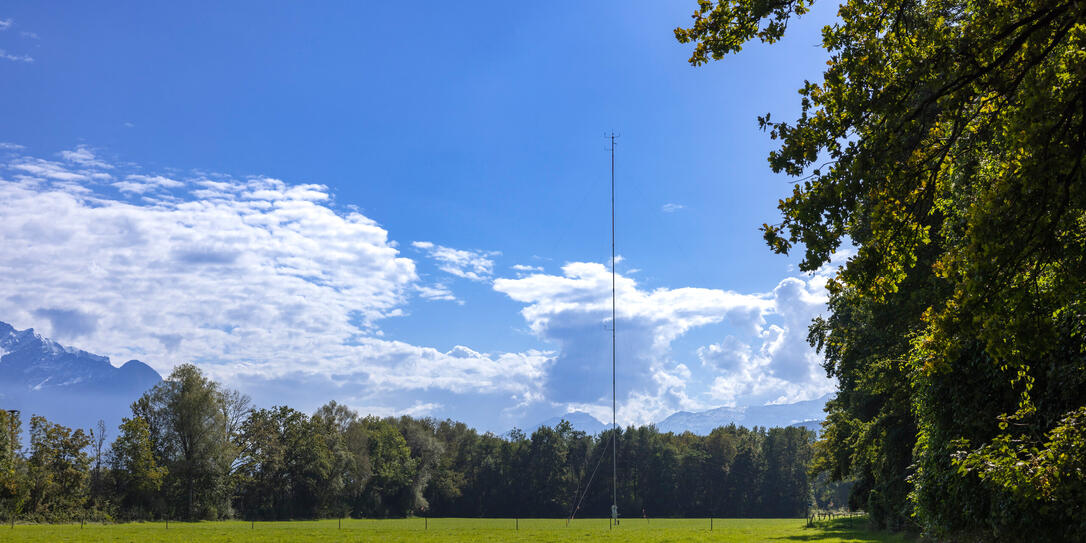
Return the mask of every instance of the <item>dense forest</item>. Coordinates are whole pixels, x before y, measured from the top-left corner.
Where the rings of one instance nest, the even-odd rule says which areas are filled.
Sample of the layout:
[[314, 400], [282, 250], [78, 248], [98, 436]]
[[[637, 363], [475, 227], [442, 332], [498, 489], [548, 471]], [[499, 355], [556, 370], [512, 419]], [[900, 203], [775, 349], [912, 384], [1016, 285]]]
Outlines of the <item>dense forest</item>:
[[[821, 31], [828, 58], [822, 82], [805, 82], [800, 91], [801, 115], [792, 123], [761, 117], [758, 122], [781, 146], [768, 156], [771, 170], [797, 178], [791, 195], [780, 201], [781, 221], [762, 226], [767, 243], [780, 254], [802, 246], [803, 271], [846, 261], [830, 285], [830, 314], [812, 325], [809, 339], [825, 356], [824, 369], [840, 383], [815, 455], [815, 470], [833, 478], [856, 478], [851, 502], [866, 509], [880, 526], [922, 531], [938, 540], [1001, 541], [1081, 541], [1086, 533], [1086, 117], [1086, 4], [1078, 0], [850, 0], [839, 3], [836, 20]], [[739, 53], [748, 41], [776, 42], [812, 8], [813, 0], [699, 0], [690, 27], [674, 30], [678, 41], [695, 45], [690, 62], [697, 65]]]
[[[530, 436], [516, 429], [506, 436], [479, 433], [462, 423], [429, 419], [363, 417], [333, 401], [309, 415], [287, 407], [254, 410], [246, 397], [207, 378], [194, 365], [182, 365], [132, 405], [132, 413], [113, 434], [103, 425], [89, 431], [66, 428], [34, 415], [29, 422], [29, 450], [24, 453], [16, 439], [21, 422], [16, 414], [0, 411], [0, 449], [0, 508], [27, 520], [62, 521], [87, 517], [98, 519], [296, 519], [351, 516], [568, 517], [579, 503], [578, 515], [608, 516], [611, 500], [611, 431], [592, 436], [573, 429], [568, 422], [535, 430]], [[725, 516], [802, 517], [814, 496], [807, 476], [814, 434], [802, 428], [717, 428], [709, 436], [662, 434], [651, 426], [618, 430], [618, 505], [623, 516]], [[831, 501], [832, 487], [821, 491]]]

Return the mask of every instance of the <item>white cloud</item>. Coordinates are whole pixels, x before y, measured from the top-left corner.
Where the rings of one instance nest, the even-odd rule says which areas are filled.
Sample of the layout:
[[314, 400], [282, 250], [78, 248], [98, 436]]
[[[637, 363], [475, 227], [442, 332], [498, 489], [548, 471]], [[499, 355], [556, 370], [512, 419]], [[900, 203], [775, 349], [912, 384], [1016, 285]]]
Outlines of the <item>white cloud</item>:
[[[734, 406], [742, 399], [756, 398], [759, 403], [787, 403], [814, 398], [833, 390], [833, 383], [825, 374], [821, 367], [822, 358], [807, 343], [807, 329], [811, 319], [824, 311], [827, 300], [825, 285], [834, 268], [828, 265], [807, 278], [787, 278], [781, 281], [771, 294], [774, 304], [772, 312], [780, 323], [763, 326], [748, 342], [733, 335], [726, 336], [722, 342], [698, 348], [697, 354], [703, 365], [714, 368], [722, 373], [713, 379], [709, 394], [715, 400], [727, 406]], [[847, 257], [847, 253], [841, 253], [832, 260], [839, 261]]]
[[[763, 404], [785, 398], [795, 401], [815, 397], [829, 390], [831, 384], [822, 373], [815, 355], [805, 341], [808, 321], [824, 309], [825, 301], [822, 278], [785, 278], [771, 293], [747, 294], [716, 289], [688, 288], [644, 290], [630, 277], [619, 274], [616, 279], [619, 401], [622, 420], [626, 423], [656, 422], [677, 409], [700, 409], [738, 402]], [[564, 265], [561, 276], [540, 274], [514, 279], [496, 278], [493, 288], [526, 305], [521, 312], [533, 334], [558, 346], [556, 359], [547, 379], [547, 397], [596, 416], [609, 409], [610, 356], [611, 274], [604, 264], [579, 262]], [[731, 335], [720, 343], [701, 347], [697, 352], [701, 362], [697, 375], [671, 352], [673, 343], [692, 329], [712, 325], [727, 326], [741, 337], [761, 342], [757, 352], [745, 341]], [[699, 381], [713, 384], [693, 393]]]
[[[190, 354], [212, 358], [215, 344], [222, 346], [222, 330], [240, 327], [259, 337], [282, 325], [341, 334], [357, 331], [347, 314], [357, 314], [363, 330], [386, 316], [400, 304], [404, 288], [415, 279], [413, 263], [386, 245], [387, 233], [368, 218], [357, 215], [341, 216], [327, 208], [302, 200], [284, 200], [270, 207], [251, 199], [180, 201], [157, 200], [151, 205], [133, 205], [65, 190], [7, 182], [0, 187], [8, 205], [1, 210], [4, 246], [10, 250], [3, 273], [9, 296], [38, 291], [38, 303], [71, 304], [74, 299], [101, 310], [94, 313], [127, 317], [151, 330], [192, 328], [185, 341], [204, 344], [203, 352]], [[50, 169], [48, 177], [65, 180], [70, 177]], [[268, 180], [251, 180], [249, 186], [266, 186]], [[148, 345], [139, 349], [154, 352]]]
[[112, 183], [113, 186], [124, 192], [142, 194], [162, 189], [179, 188], [185, 185], [182, 182], [159, 175], [151, 176], [136, 174], [127, 175], [125, 180]]
[[2, 31], [6, 30], [13, 25], [13, 20], [11, 19], [0, 19], [0, 31]]
[[753, 357], [751, 346], [742, 342], [734, 336], [727, 336], [721, 343], [700, 347], [697, 352], [700, 360], [705, 365], [726, 372], [735, 371], [750, 365]]
[[441, 301], [459, 301], [453, 293], [446, 285], [440, 283], [436, 283], [432, 285], [417, 285], [416, 290], [420, 297], [428, 300]]
[[492, 257], [497, 256], [501, 252], [491, 251], [460, 250], [439, 245], [426, 241], [414, 241], [412, 246], [427, 253], [430, 258], [436, 261], [440, 270], [458, 277], [476, 281], [487, 281], [492, 277], [494, 264]]
[[443, 404], [434, 402], [417, 402], [406, 408], [400, 408], [384, 405], [371, 405], [351, 406], [357, 413], [372, 415], [379, 417], [398, 417], [404, 415], [415, 417], [419, 417], [428, 415], [444, 407]]
[[387, 391], [440, 389], [458, 393], [474, 392], [481, 393], [505, 391], [524, 394], [538, 388], [553, 354], [543, 351], [531, 350], [521, 353], [505, 353], [494, 355], [474, 352], [460, 345], [445, 353], [429, 348], [419, 347], [400, 342], [383, 341], [380, 345], [360, 345], [365, 349], [376, 347], [362, 367], [369, 375], [369, 381], [376, 387]]
[[[448, 274], [476, 281], [493, 281], [493, 289], [524, 305], [521, 313], [529, 330], [547, 345], [517, 353], [483, 353], [460, 345], [446, 351], [384, 338], [383, 321], [405, 314], [412, 298], [461, 302], [444, 282], [420, 281], [415, 262], [401, 254], [385, 229], [356, 210], [335, 207], [328, 187], [263, 178], [236, 179], [217, 174], [159, 176], [132, 165], [109, 165], [84, 146], [60, 154], [62, 162], [21, 155], [0, 166], [0, 245], [5, 251], [0, 263], [0, 319], [20, 328], [33, 327], [119, 361], [137, 357], [164, 372], [180, 361], [195, 361], [216, 378], [248, 390], [265, 390], [274, 401], [305, 405], [293, 395], [324, 395], [319, 402], [350, 392], [352, 405], [396, 406], [395, 413], [425, 413], [464, 402], [454, 395], [468, 395], [505, 420], [550, 406], [581, 410], [608, 421], [610, 368], [611, 271], [604, 263], [576, 262], [564, 265], [560, 274], [545, 274], [540, 266], [513, 265], [517, 278], [493, 278], [495, 252], [452, 249], [421, 240], [411, 244]], [[677, 409], [796, 400], [819, 395], [830, 386], [805, 340], [808, 319], [824, 309], [827, 271], [809, 277], [784, 279], [769, 293], [745, 293], [711, 288], [643, 288], [626, 272], [616, 277], [620, 418], [623, 424], [657, 421]], [[676, 341], [696, 329], [727, 330], [699, 349], [677, 352]]]
[[3, 59], [18, 62], [30, 63], [34, 62], [34, 58], [28, 55], [24, 55], [9, 53], [5, 49], [0, 49], [0, 59]]
[[[651, 323], [654, 331], [651, 344], [658, 347], [666, 347], [673, 340], [693, 327], [717, 322], [734, 315], [746, 315], [766, 310], [771, 306], [771, 302], [758, 295], [751, 295], [713, 289], [696, 288], [660, 289], [649, 292], [638, 289], [635, 280], [618, 274], [615, 284], [619, 319]], [[611, 271], [603, 265], [596, 263], [575, 262], [563, 266], [563, 276], [539, 274], [519, 279], [498, 279], [494, 281], [494, 288], [515, 300], [529, 304], [522, 312], [533, 331], [539, 334], [545, 333], [553, 318], [571, 311], [598, 319], [602, 323], [610, 319], [611, 297]]]
[[152, 185], [142, 183], [127, 181], [120, 181], [112, 183], [112, 185], [122, 192], [142, 194], [156, 188]]
[[18, 151], [24, 149], [24, 146], [17, 144], [6, 142], [0, 142], [0, 150], [13, 151]]
[[[0, 167], [0, 245], [5, 249], [0, 264], [0, 319], [19, 328], [35, 327], [62, 340], [77, 338], [79, 347], [123, 361], [137, 357], [164, 373], [180, 361], [196, 361], [211, 375], [237, 387], [292, 379], [366, 391], [367, 399], [405, 391], [495, 394], [516, 402], [537, 395], [552, 354], [541, 350], [487, 354], [459, 348], [447, 352], [383, 338], [380, 322], [403, 314], [412, 294], [439, 300], [453, 296], [443, 285], [420, 286], [414, 261], [399, 254], [385, 229], [363, 214], [331, 208], [328, 188], [320, 185], [292, 185], [276, 179], [180, 178], [122, 171], [129, 167], [116, 166], [117, 188], [144, 195], [137, 201], [118, 200], [101, 192], [109, 167], [85, 147], [61, 153], [65, 163], [21, 156]], [[465, 270], [481, 275], [490, 271], [468, 260]], [[296, 385], [285, 393], [303, 394]]]
[[92, 179], [92, 174], [88, 172], [84, 171], [73, 170], [57, 162], [31, 157], [23, 157], [7, 165], [12, 169], [21, 171], [41, 179], [64, 181], [88, 181]]
[[667, 213], [672, 213], [684, 209], [685, 207], [684, 205], [675, 203], [666, 203], [661, 207], [661, 211]]
[[113, 166], [103, 161], [98, 159], [94, 152], [86, 145], [78, 145], [75, 149], [62, 151], [58, 154], [66, 161], [87, 167], [103, 169], [111, 169]]

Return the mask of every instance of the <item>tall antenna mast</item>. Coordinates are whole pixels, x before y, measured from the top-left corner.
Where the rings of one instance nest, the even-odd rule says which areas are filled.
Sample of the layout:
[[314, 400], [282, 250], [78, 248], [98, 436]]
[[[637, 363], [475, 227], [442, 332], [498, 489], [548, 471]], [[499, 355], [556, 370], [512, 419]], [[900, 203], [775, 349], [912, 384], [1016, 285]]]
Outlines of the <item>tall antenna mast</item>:
[[611, 142], [611, 250], [612, 256], [611, 262], [612, 272], [612, 412], [613, 416], [612, 427], [612, 447], [613, 481], [612, 520], [614, 524], [618, 524], [617, 499], [617, 406], [616, 383], [616, 330], [617, 326], [616, 309], [616, 283], [615, 224], [615, 180], [614, 165], [615, 135], [613, 131], [610, 136]]

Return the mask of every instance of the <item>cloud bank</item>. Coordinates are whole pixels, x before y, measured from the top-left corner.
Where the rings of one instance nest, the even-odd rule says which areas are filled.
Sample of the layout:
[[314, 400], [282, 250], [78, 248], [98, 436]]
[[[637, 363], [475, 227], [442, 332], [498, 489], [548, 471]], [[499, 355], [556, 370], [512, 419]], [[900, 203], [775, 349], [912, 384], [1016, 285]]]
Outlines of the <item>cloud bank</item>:
[[[6, 256], [0, 260], [0, 316], [19, 327], [35, 326], [44, 333], [121, 361], [138, 357], [164, 373], [178, 362], [196, 361], [210, 373], [233, 384], [296, 379], [324, 379], [352, 387], [359, 401], [380, 401], [380, 394], [408, 390], [495, 394], [518, 401], [537, 393], [549, 355], [541, 351], [490, 355], [459, 347], [448, 352], [384, 339], [380, 321], [401, 315], [413, 295], [442, 300], [453, 296], [446, 288], [419, 286], [415, 262], [399, 254], [384, 228], [360, 213], [335, 209], [327, 186], [291, 185], [276, 179], [191, 176], [182, 179], [129, 171], [105, 162], [86, 146], [59, 153], [59, 161], [19, 155], [6, 163], [0, 181], [0, 243]], [[469, 264], [469, 273], [488, 273]]]
[[[375, 413], [410, 413], [449, 416], [446, 410], [470, 406], [489, 428], [529, 424], [573, 409], [609, 419], [611, 326], [617, 327], [621, 420], [628, 424], [653, 422], [677, 410], [796, 401], [816, 397], [833, 388], [805, 340], [808, 320], [825, 309], [825, 270], [813, 276], [784, 278], [771, 292], [747, 293], [711, 288], [646, 288], [630, 277], [634, 269], [617, 275], [617, 323], [611, 320], [611, 275], [607, 263], [569, 262], [553, 275], [534, 265], [505, 264], [512, 277], [495, 277], [500, 251], [459, 249], [416, 240], [405, 256], [380, 224], [359, 212], [337, 206], [330, 188], [316, 184], [292, 184], [273, 178], [148, 172], [135, 165], [110, 162], [86, 145], [45, 158], [30, 156], [17, 144], [1, 144], [8, 156], [0, 171], [0, 243], [5, 255], [0, 261], [0, 319], [20, 328], [35, 327], [42, 333], [120, 361], [137, 358], [166, 373], [179, 362], [196, 362], [213, 376], [269, 402], [286, 403], [307, 409], [334, 398]], [[388, 338], [381, 324], [409, 313], [426, 311], [429, 301], [464, 301], [449, 287], [460, 279], [483, 285], [522, 305], [520, 319], [511, 314], [506, 328], [488, 331], [495, 336], [527, 328], [531, 344], [518, 352], [484, 352], [461, 345], [445, 350]], [[445, 275], [439, 281], [424, 280], [418, 266], [429, 263]], [[713, 341], [688, 346], [693, 329]]]

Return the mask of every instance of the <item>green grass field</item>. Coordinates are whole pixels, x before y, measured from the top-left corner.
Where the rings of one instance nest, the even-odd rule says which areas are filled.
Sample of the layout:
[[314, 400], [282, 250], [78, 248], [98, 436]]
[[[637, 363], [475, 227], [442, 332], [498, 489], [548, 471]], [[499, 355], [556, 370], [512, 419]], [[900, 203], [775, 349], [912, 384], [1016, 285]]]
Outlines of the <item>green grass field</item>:
[[867, 531], [865, 519], [841, 519], [819, 522], [813, 527], [806, 527], [803, 519], [713, 519], [711, 532], [709, 519], [629, 519], [613, 530], [606, 519], [577, 519], [567, 526], [565, 520], [543, 519], [429, 519], [415, 518], [398, 520], [342, 520], [342, 526], [338, 520], [251, 523], [238, 521], [188, 523], [171, 522], [167, 530], [165, 523], [89, 524], [82, 528], [78, 525], [20, 525], [0, 528], [0, 541], [23, 542], [184, 542], [199, 541], [241, 543], [304, 542], [427, 542], [452, 543], [499, 541], [550, 542], [593, 541], [665, 542], [759, 542], [763, 541], [862, 542], [904, 542], [910, 540], [902, 536]]

